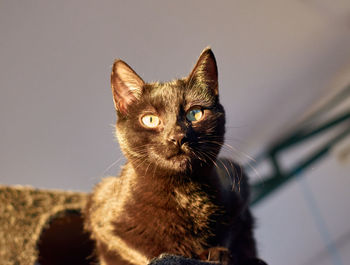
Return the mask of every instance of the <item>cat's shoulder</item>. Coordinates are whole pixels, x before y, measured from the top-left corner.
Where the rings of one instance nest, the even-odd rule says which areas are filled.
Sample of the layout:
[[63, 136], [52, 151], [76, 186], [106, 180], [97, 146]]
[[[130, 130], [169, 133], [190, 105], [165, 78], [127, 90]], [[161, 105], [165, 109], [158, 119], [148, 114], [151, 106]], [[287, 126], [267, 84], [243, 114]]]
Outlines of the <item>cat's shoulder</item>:
[[[131, 195], [131, 189], [127, 182], [128, 182], [128, 178], [121, 176], [117, 177], [106, 177], [102, 179], [100, 183], [96, 185], [93, 191], [90, 195], [86, 206], [85, 213], [87, 217], [87, 227], [92, 227], [98, 224], [102, 223], [106, 225], [110, 222], [118, 217], [123, 211], [125, 204], [129, 199]], [[103, 220], [100, 218], [103, 217]]]
[[132, 177], [132, 172], [129, 172], [130, 168], [128, 164], [123, 167], [121, 172], [119, 176], [111, 176], [102, 178], [102, 179], [95, 187], [93, 191], [93, 197], [96, 197], [96, 199], [102, 199], [106, 197], [114, 197], [127, 188], [132, 180], [131, 175]]
[[123, 185], [124, 179], [119, 177], [115, 177], [109, 176], [111, 177], [104, 177], [95, 187], [92, 194], [94, 195], [92, 196], [97, 198], [95, 199], [102, 199], [103, 197], [107, 197], [111, 195], [112, 194], [114, 194], [120, 190], [122, 185]]

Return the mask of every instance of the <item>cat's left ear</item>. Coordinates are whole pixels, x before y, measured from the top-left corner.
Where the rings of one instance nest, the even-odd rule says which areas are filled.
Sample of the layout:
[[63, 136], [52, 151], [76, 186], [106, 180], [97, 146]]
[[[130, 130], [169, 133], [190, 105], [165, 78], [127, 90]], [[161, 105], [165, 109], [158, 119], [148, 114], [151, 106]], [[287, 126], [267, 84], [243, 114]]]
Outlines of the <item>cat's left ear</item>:
[[144, 84], [145, 84], [141, 77], [139, 77], [133, 69], [122, 60], [116, 60], [114, 63], [111, 75], [111, 85], [113, 96], [115, 106], [116, 110], [123, 114], [126, 114], [131, 103], [139, 99], [141, 95]]
[[188, 78], [188, 81], [190, 85], [201, 84], [205, 84], [208, 88], [212, 89], [215, 95], [218, 95], [218, 73], [216, 61], [215, 57], [211, 49], [207, 48], [202, 51], [202, 52], [195, 66], [190, 74]]

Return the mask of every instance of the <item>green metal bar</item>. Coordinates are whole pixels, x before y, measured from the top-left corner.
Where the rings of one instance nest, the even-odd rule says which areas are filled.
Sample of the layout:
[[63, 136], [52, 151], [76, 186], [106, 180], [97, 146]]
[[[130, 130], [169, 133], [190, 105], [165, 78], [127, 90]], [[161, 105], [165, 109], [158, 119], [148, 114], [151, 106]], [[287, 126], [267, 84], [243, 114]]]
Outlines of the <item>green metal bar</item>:
[[274, 169], [275, 175], [277, 177], [281, 177], [283, 174], [278, 162], [277, 157], [275, 151], [274, 153], [270, 153], [270, 160]]
[[299, 128], [287, 137], [275, 143], [268, 151], [263, 153], [258, 156], [257, 161], [258, 162], [264, 159], [269, 158], [274, 170], [273, 177], [268, 178], [263, 181], [252, 185], [252, 198], [251, 203], [253, 206], [265, 198], [279, 187], [285, 184], [311, 165], [326, 155], [333, 146], [339, 141], [350, 134], [350, 126], [329, 141], [311, 155], [305, 158], [303, 162], [300, 162], [288, 172], [283, 172], [280, 167], [277, 157], [278, 153], [289, 147], [302, 142], [337, 125], [345, 122], [350, 121], [350, 110], [348, 110], [344, 113], [338, 116], [320, 124], [315, 127], [311, 127], [309, 124], [317, 119], [323, 113], [324, 113], [335, 106], [350, 95], [350, 84], [339, 93], [320, 109], [301, 124]]
[[299, 173], [303, 171], [311, 165], [326, 155], [334, 145], [345, 137], [350, 134], [350, 127], [349, 127], [335, 137], [330, 140], [324, 145], [311, 155], [305, 161], [298, 164], [291, 170], [287, 173], [281, 176], [275, 176], [267, 179], [260, 183], [252, 184], [252, 192], [251, 205], [255, 205], [260, 202], [274, 191], [283, 184], [285, 184], [292, 179], [296, 177]]
[[309, 117], [306, 121], [303, 122], [304, 124], [316, 120], [321, 114], [326, 112], [333, 108], [334, 106], [338, 105], [338, 103], [342, 101], [346, 98], [350, 96], [350, 84], [346, 86], [345, 86], [340, 92], [331, 99], [315, 113]]
[[320, 125], [320, 126], [313, 129], [302, 129], [293, 134], [293, 135], [277, 144], [276, 144], [272, 147], [270, 152], [276, 153], [293, 145], [300, 142], [304, 141], [313, 136], [329, 129], [336, 125], [341, 123], [347, 120], [350, 120], [350, 110], [344, 114], [340, 115], [335, 118], [330, 120], [324, 124]]
[[[255, 159], [255, 163], [258, 163], [263, 160], [267, 157], [276, 157], [276, 154], [282, 150], [287, 148], [293, 145], [303, 141], [317, 134], [327, 130], [336, 125], [346, 121], [346, 120], [350, 120], [350, 110], [345, 112], [345, 114], [340, 115], [324, 124], [323, 124], [316, 128], [312, 129], [304, 130], [306, 129], [300, 129], [295, 132], [288, 137], [285, 137], [284, 139], [273, 144], [274, 145], [268, 149], [270, 150], [260, 153]], [[275, 161], [272, 161], [274, 168], [275, 166], [276, 158]], [[350, 85], [348, 88], [350, 89]], [[278, 164], [277, 166], [279, 170]]]

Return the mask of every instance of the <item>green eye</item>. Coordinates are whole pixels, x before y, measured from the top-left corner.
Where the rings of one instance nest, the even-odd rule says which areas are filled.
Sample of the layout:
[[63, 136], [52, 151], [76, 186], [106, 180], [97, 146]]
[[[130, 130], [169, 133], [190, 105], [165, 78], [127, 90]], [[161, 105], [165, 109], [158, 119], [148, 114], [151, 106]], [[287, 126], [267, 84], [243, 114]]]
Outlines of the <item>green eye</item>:
[[160, 124], [160, 120], [159, 117], [158, 117], [154, 115], [146, 115], [142, 117], [142, 120], [141, 118], [143, 124], [147, 127], [151, 128], [155, 128]]
[[199, 108], [194, 108], [190, 110], [189, 110], [186, 115], [187, 120], [191, 122], [193, 122], [201, 120], [203, 117], [203, 111]]

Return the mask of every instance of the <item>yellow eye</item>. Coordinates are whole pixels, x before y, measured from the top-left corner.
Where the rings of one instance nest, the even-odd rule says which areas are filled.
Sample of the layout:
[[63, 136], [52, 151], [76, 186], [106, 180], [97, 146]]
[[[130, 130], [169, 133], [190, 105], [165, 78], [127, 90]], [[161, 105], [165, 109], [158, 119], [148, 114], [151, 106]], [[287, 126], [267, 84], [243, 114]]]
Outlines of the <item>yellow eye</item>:
[[189, 110], [186, 115], [187, 120], [191, 121], [192, 122], [198, 121], [202, 119], [203, 117], [203, 111], [199, 108], [194, 108], [190, 110]]
[[154, 115], [146, 115], [142, 117], [142, 120], [141, 118], [143, 124], [147, 127], [151, 128], [155, 128], [160, 124], [160, 120], [159, 117], [158, 117]]

